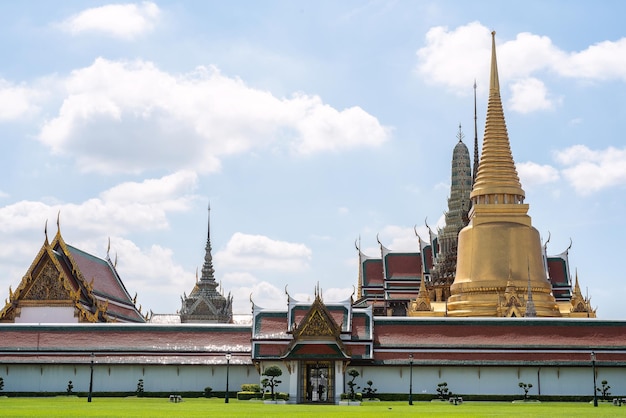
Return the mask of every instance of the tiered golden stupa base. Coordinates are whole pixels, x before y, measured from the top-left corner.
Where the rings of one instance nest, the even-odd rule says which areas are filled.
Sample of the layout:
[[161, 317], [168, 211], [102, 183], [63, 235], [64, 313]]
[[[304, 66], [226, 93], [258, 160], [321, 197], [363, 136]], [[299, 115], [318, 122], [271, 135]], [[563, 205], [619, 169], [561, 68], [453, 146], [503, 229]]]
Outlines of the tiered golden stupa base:
[[[457, 270], [456, 278], [450, 289], [451, 295], [448, 301], [447, 311], [449, 316], [489, 316], [494, 317], [525, 316], [529, 284], [537, 317], [561, 317], [560, 310], [551, 292], [552, 288], [546, 277], [539, 234], [531, 225], [529, 217], [515, 212], [523, 212], [525, 205], [485, 205], [476, 209], [473, 222], [460, 232], [459, 239]], [[502, 215], [507, 206], [515, 206], [514, 211], [509, 207], [510, 216]]]
[[[474, 283], [467, 283], [459, 286], [454, 290], [460, 293], [451, 296], [448, 301], [447, 315], [455, 317], [522, 317], [526, 315], [528, 284], [520, 280], [508, 281], [502, 280], [483, 282], [478, 285]], [[536, 287], [532, 283], [531, 290], [535, 312], [533, 316], [540, 317], [557, 317], [561, 316], [558, 305], [551, 293], [551, 288], [542, 286]]]

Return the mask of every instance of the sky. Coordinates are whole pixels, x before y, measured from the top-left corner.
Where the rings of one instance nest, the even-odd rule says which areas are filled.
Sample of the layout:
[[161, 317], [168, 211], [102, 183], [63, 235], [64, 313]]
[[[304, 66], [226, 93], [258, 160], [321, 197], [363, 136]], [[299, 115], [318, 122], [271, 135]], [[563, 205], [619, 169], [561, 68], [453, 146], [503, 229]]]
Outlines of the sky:
[[51, 239], [57, 231], [57, 216], [64, 241], [104, 259], [110, 239], [110, 254], [131, 296], [135, 294], [144, 312], [173, 313], [180, 309], [182, 294], [191, 292], [203, 262], [209, 205], [215, 274], [224, 293], [234, 295], [234, 313], [251, 313], [250, 299], [264, 308], [286, 308], [286, 293], [301, 300], [311, 299], [318, 284], [326, 301], [348, 299], [358, 280], [357, 241], [366, 255], [380, 256], [377, 238], [392, 251], [419, 251], [414, 228], [427, 238], [425, 223], [441, 227], [449, 196], [452, 152], [461, 125], [465, 143], [474, 150], [474, 86], [476, 81], [478, 139], [482, 139], [487, 103], [491, 33], [495, 29], [502, 100], [512, 151], [533, 222], [552, 255], [569, 249], [570, 265], [601, 319], [626, 319], [623, 255], [626, 199], [626, 29], [623, 24], [626, 6], [622, 1], [338, 1], [179, 1], [111, 2], [110, 1], [0, 1], [0, 294], [16, 288], [44, 242], [45, 222]]

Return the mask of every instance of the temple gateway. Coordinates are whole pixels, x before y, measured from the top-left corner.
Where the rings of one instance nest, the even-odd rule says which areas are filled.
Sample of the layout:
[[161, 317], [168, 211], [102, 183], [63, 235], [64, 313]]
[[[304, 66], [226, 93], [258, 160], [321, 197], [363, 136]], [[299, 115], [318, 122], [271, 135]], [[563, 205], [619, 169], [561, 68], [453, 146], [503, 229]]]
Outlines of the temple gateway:
[[243, 383], [260, 383], [267, 367], [278, 366], [283, 372], [277, 391], [288, 393], [290, 403], [337, 403], [348, 390], [348, 369], [358, 370], [357, 386], [364, 387], [369, 380], [380, 394], [436, 394], [437, 385], [444, 381], [458, 395], [520, 395], [519, 382], [532, 383], [531, 395], [562, 396], [593, 396], [592, 381], [608, 380], [614, 393], [626, 393], [626, 321], [598, 320], [589, 298], [581, 294], [578, 275], [571, 272], [567, 248], [550, 255], [528, 215], [529, 204], [519, 179], [510, 146], [500, 94], [494, 32], [492, 42], [489, 96], [481, 158], [475, 126], [473, 165], [460, 126], [452, 157], [451, 186], [444, 226], [425, 237], [416, 236], [416, 252], [397, 252], [380, 243], [380, 254], [364, 254], [357, 244], [359, 266], [354, 294], [342, 301], [324, 301], [322, 289], [316, 286], [314, 301], [298, 301], [285, 292], [286, 310], [267, 309], [256, 304], [251, 296], [252, 316], [245, 324], [233, 320], [232, 299], [216, 281], [211, 252], [210, 221], [201, 276], [189, 295], [183, 293], [180, 312], [168, 316], [144, 312], [125, 288], [114, 260], [96, 257], [66, 243], [57, 219], [57, 234], [49, 243], [46, 226], [44, 242], [22, 280], [12, 289], [0, 314], [0, 372], [6, 393], [63, 392], [69, 379], [78, 393], [88, 391], [92, 364], [94, 392], [103, 396], [110, 392], [134, 392], [141, 378], [145, 392], [200, 392], [208, 385], [217, 393], [236, 392]]

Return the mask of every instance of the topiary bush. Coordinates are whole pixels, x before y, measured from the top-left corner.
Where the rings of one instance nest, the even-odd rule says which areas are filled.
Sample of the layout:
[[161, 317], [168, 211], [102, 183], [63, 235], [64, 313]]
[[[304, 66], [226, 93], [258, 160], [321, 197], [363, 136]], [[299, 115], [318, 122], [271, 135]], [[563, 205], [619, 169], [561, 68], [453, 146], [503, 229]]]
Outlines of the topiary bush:
[[[239, 391], [241, 392], [237, 392], [237, 399], [240, 400], [260, 399], [263, 398], [263, 393], [259, 391], [258, 392], [250, 391]], [[270, 395], [268, 394], [268, 396], [272, 396]]]
[[268, 378], [263, 379], [262, 383], [264, 388], [269, 387], [271, 390], [272, 399], [274, 400], [275, 390], [276, 386], [282, 382], [281, 380], [277, 380], [276, 378], [282, 375], [282, 370], [277, 366], [271, 366], [266, 368], [262, 374], [264, 376], [268, 376]]
[[439, 399], [446, 400], [452, 395], [448, 387], [447, 382], [442, 382], [437, 385], [437, 389], [436, 390], [438, 394]]
[[353, 393], [355, 394], [347, 393], [343, 393], [340, 395], [340, 399], [342, 400], [355, 401], [362, 401], [363, 396], [362, 393], [358, 392]]
[[602, 387], [600, 388], [596, 388], [597, 392], [599, 392], [601, 395], [603, 402], [604, 400], [605, 402], [610, 395], [609, 389], [612, 387], [609, 385], [607, 380], [602, 380], [601, 383]]
[[373, 383], [371, 379], [367, 381], [367, 386], [363, 388], [363, 396], [367, 399], [372, 399], [374, 398], [377, 391], [377, 389], [372, 387]]
[[273, 396], [271, 393], [265, 392], [263, 395], [263, 400], [283, 400], [288, 401], [289, 399], [289, 395], [288, 393], [280, 392], [276, 392]]
[[69, 383], [68, 384], [66, 390], [66, 394], [71, 396], [73, 388], [73, 384], [71, 380], [67, 382]]
[[144, 390], [144, 381], [143, 379], [139, 379], [137, 384], [136, 391], [137, 396], [143, 396]]
[[259, 384], [242, 384], [241, 387], [241, 391], [244, 392], [261, 392], [261, 388]]
[[524, 391], [524, 399], [527, 400], [530, 398], [528, 394], [529, 390], [533, 387], [532, 383], [528, 383], [521, 382], [520, 381], [518, 386]]
[[208, 398], [209, 397], [211, 396], [212, 388], [213, 387], [208, 386], [204, 388], [204, 396]]
[[355, 386], [357, 389], [360, 388], [354, 381], [356, 377], [357, 377], [361, 374], [355, 369], [349, 369], [347, 373], [348, 375], [352, 377], [352, 379], [346, 384], [348, 385], [350, 389], [349, 393], [350, 397], [351, 400], [355, 400]]

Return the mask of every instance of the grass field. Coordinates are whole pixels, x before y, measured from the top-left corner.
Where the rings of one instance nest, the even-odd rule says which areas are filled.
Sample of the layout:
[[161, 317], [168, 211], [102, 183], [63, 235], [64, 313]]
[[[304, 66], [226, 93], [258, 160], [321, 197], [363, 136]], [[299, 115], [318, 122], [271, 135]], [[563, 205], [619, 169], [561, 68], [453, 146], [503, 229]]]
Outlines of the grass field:
[[404, 402], [365, 402], [360, 406], [316, 405], [267, 405], [257, 401], [239, 401], [231, 399], [227, 405], [223, 399], [214, 398], [210, 399], [199, 398], [187, 399], [180, 403], [170, 403], [168, 399], [152, 398], [94, 398], [90, 404], [86, 398], [70, 397], [53, 397], [51, 398], [0, 398], [0, 416], [5, 417], [218, 417], [222, 418], [231, 417], [283, 417], [287, 418], [302, 417], [318, 418], [337, 417], [373, 417], [377, 418], [396, 417], [408, 417], [426, 414], [431, 416], [474, 417], [603, 417], [626, 416], [626, 407], [616, 407], [609, 403], [602, 403], [596, 408], [587, 403], [561, 403], [555, 402], [533, 403], [484, 402], [466, 402], [458, 406], [436, 402], [416, 402], [411, 406]]

